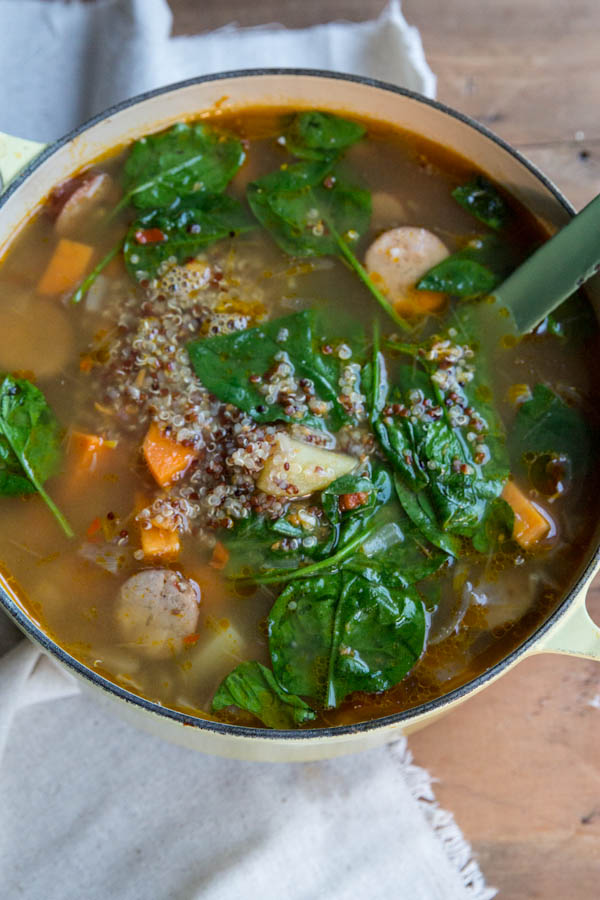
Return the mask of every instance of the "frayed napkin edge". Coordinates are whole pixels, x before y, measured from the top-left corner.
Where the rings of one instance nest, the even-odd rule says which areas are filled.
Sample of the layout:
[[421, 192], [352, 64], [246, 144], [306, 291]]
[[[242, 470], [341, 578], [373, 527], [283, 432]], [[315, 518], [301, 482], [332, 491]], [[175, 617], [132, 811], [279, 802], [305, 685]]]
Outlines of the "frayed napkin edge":
[[399, 767], [411, 794], [414, 798], [437, 839], [450, 863], [454, 867], [462, 881], [470, 900], [491, 900], [498, 895], [498, 889], [488, 886], [484, 876], [474, 856], [472, 848], [457, 824], [452, 813], [441, 808], [435, 797], [432, 784], [434, 780], [427, 770], [414, 763], [413, 757], [405, 737], [399, 741], [388, 745], [389, 752]]

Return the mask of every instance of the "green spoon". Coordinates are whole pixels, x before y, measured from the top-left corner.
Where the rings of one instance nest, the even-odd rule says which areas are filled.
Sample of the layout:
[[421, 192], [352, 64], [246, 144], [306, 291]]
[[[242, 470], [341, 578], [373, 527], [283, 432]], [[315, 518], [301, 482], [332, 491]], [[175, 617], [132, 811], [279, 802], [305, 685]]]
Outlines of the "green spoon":
[[561, 230], [541, 247], [509, 276], [491, 295], [496, 302], [510, 311], [518, 333], [523, 334], [532, 330], [551, 312], [595, 274], [600, 270], [600, 195], [595, 198]]

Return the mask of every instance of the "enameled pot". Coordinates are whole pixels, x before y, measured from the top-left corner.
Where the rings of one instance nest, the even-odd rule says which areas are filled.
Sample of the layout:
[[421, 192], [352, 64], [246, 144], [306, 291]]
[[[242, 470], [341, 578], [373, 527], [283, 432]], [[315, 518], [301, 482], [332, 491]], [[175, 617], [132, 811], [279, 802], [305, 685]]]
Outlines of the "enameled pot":
[[[513, 148], [468, 117], [406, 90], [364, 78], [302, 70], [254, 70], [206, 76], [152, 92], [117, 105], [49, 147], [0, 134], [0, 173], [6, 189], [0, 200], [0, 259], [18, 230], [23, 227], [52, 187], [115, 147], [189, 117], [256, 106], [323, 109], [383, 120], [449, 147], [481, 167], [522, 202], [551, 233], [565, 224], [575, 211], [554, 186]], [[571, 588], [558, 607], [529, 639], [481, 676], [442, 697], [405, 712], [350, 726], [292, 731], [275, 731], [242, 727], [195, 718], [165, 708], [130, 693], [99, 676], [64, 651], [43, 632], [8, 591], [0, 589], [0, 601], [15, 623], [39, 646], [81, 680], [83, 686], [141, 728], [188, 747], [233, 758], [268, 761], [296, 761], [326, 758], [382, 744], [425, 725], [489, 684], [522, 659], [539, 652], [556, 652], [600, 660], [600, 629], [591, 621], [585, 606], [586, 590], [600, 566], [600, 548], [597, 535], [582, 568], [573, 573]], [[590, 281], [588, 293], [596, 309], [600, 311], [600, 285]]]

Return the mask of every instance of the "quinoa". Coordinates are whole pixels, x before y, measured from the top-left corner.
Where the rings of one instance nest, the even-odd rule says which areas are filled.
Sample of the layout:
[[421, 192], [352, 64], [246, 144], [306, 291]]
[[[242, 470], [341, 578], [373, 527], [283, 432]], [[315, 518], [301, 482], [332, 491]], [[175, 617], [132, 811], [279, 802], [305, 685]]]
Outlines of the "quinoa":
[[[264, 262], [249, 243], [243, 252], [234, 251], [225, 243], [207, 251], [185, 266], [167, 259], [153, 279], [141, 281], [134, 289], [125, 279], [119, 290], [112, 289], [100, 312], [106, 327], [98, 332], [88, 354], [96, 362], [90, 375], [97, 399], [95, 415], [101, 417], [102, 432], [111, 436], [130, 435], [133, 447], [139, 447], [150, 422], [154, 421], [166, 435], [195, 451], [195, 458], [181, 477], [164, 490], [156, 487], [135, 517], [141, 528], [157, 527], [182, 534], [191, 533], [206, 547], [212, 545], [216, 528], [230, 528], [253, 512], [275, 520], [287, 512], [294, 497], [278, 498], [257, 490], [256, 482], [283, 425], [259, 424], [235, 406], [218, 401], [202, 384], [193, 371], [186, 348], [191, 340], [236, 332], [255, 325], [266, 318]], [[348, 429], [337, 437], [324, 430], [309, 429], [299, 421], [306, 415], [326, 416], [333, 404], [318, 399], [312, 379], [297, 377], [288, 354], [283, 350], [277, 354], [269, 372], [253, 377], [267, 404], [280, 403], [292, 421], [286, 428], [293, 437], [331, 450], [340, 444], [361, 459], [371, 452], [365, 430], [351, 436]], [[342, 342], [334, 350], [344, 363], [339, 384], [341, 404], [359, 421], [365, 419], [365, 398], [360, 392], [360, 367], [351, 361], [352, 350]], [[282, 342], [289, 336], [282, 327], [279, 337]], [[285, 273], [290, 282], [294, 272]]]

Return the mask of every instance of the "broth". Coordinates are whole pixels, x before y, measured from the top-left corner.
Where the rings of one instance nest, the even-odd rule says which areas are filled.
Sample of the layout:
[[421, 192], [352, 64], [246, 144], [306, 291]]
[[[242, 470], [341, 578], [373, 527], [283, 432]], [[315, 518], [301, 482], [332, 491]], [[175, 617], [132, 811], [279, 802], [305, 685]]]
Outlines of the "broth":
[[[399, 440], [401, 416], [451, 415], [423, 394], [389, 394], [376, 422], [369, 413], [368, 379], [377, 371], [371, 347], [373, 322], [378, 321], [390, 386], [433, 358], [446, 360], [436, 371], [444, 399], [443, 373], [476, 369], [483, 346], [460, 343], [455, 324], [478, 301], [459, 299], [449, 291], [409, 291], [411, 304], [430, 303], [425, 314], [408, 313], [411, 330], [404, 335], [342, 255], [287, 254], [259, 222], [212, 242], [177, 265], [167, 261], [155, 274], [144, 271], [147, 249], [166, 238], [152, 209], [118, 208], [130, 148], [103, 159], [65, 190], [56, 192], [14, 242], [0, 268], [0, 369], [39, 386], [64, 430], [58, 472], [48, 479], [47, 490], [75, 532], [69, 539], [38, 495], [1, 497], [0, 536], [5, 577], [24, 608], [56, 642], [90, 668], [133, 692], [187, 714], [257, 725], [261, 718], [233, 703], [210, 707], [220, 684], [240, 664], [254, 660], [269, 668], [277, 631], [290, 627], [289, 610], [308, 601], [310, 575], [289, 581], [289, 571], [318, 563], [325, 593], [338, 576], [345, 592], [353, 578], [376, 608], [381, 635], [422, 603], [425, 645], [402, 676], [381, 676], [374, 669], [399, 671], [400, 643], [386, 645], [376, 628], [361, 646], [377, 644], [377, 666], [340, 642], [337, 650], [357, 663], [336, 678], [325, 673], [288, 677], [282, 691], [302, 696], [317, 718], [295, 719], [323, 726], [357, 722], [414, 707], [473, 679], [521, 643], [554, 609], [585, 559], [597, 513], [597, 476], [592, 465], [597, 333], [584, 300], [574, 299], [534, 334], [493, 344], [485, 361], [496, 410], [484, 423], [486, 436], [496, 412], [509, 439], [499, 438], [521, 492], [542, 518], [541, 536], [528, 546], [485, 517], [485, 532], [450, 529], [452, 553], [432, 516], [418, 533], [412, 496], [391, 493], [366, 522], [364, 540], [346, 557], [340, 529], [370, 504], [377, 504], [376, 477], [401, 480], [407, 450], [385, 450], [385, 440]], [[366, 135], [346, 146], [326, 189], [334, 190], [344, 180], [371, 193], [373, 212], [359, 236], [350, 227], [342, 238], [360, 260], [383, 232], [409, 226], [430, 231], [453, 254], [498, 234], [500, 266], [513, 268], [547, 237], [529, 214], [512, 199], [485, 182], [509, 212], [508, 224], [492, 229], [457, 202], [451, 192], [477, 174], [472, 164], [446, 149], [376, 122], [365, 122]], [[309, 392], [284, 393], [295, 347], [249, 377], [264, 388], [265, 408], [279, 402], [287, 417], [258, 420], [203, 387], [197, 365], [207, 366], [205, 379], [217, 378], [225, 343], [210, 365], [203, 354], [210, 341], [249, 331], [286, 316], [282, 332], [305, 310], [316, 310], [313, 331], [325, 335], [314, 371], [325, 372], [331, 358], [347, 380], [340, 409]], [[323, 161], [308, 152], [294, 159], [290, 111], [253, 110], [202, 124], [242, 138], [245, 160], [225, 190], [244, 205], [247, 186], [296, 162], [317, 166]], [[136, 635], [137, 613], [123, 607], [122, 585], [135, 574], [152, 569], [179, 573], [200, 590], [190, 632], [161, 645]], [[263, 474], [278, 454], [287, 459], [283, 433], [312, 451], [339, 454], [340, 477], [364, 479], [335, 497], [332, 526], [323, 510], [328, 483], [312, 491], [266, 490]], [[587, 454], [561, 446], [529, 448], [513, 445], [524, 415], [530, 414], [536, 430], [546, 428], [544, 398], [557, 422], [590, 444]], [[60, 279], [43, 288], [60, 239], [93, 249], [75, 282], [60, 289]], [[373, 587], [379, 556], [395, 552], [397, 535], [431, 571], [403, 585], [404, 563]], [[129, 273], [119, 251], [76, 306], [70, 301], [80, 281], [128, 232]], [[151, 422], [179, 446], [180, 475], [157, 483], [168, 452], [147, 438]], [[477, 410], [467, 424], [452, 425], [463, 454], [480, 447], [483, 460], [493, 442], [478, 443]], [[88, 190], [83, 216], [74, 199], [74, 222], [64, 215], [74, 186]], [[307, 680], [330, 685], [320, 701], [290, 686]], [[242, 529], [255, 520], [286, 525], [268, 538]], [[405, 604], [391, 626], [381, 611], [389, 601], [374, 593]], [[480, 511], [499, 498], [506, 475], [491, 497], [473, 493]], [[275, 622], [270, 611], [285, 588], [291, 600]], [[464, 355], [461, 363], [443, 358], [442, 338]], [[289, 676], [289, 647], [279, 633], [278, 653]], [[317, 551], [337, 529], [339, 540], [320, 561]], [[400, 343], [428, 348], [413, 358]], [[208, 227], [191, 223], [186, 241]], [[427, 463], [407, 478], [427, 479]], [[311, 240], [322, 235], [320, 220], [311, 225]], [[363, 619], [376, 613], [354, 600]], [[454, 474], [474, 477], [471, 462]], [[156, 542], [152, 552], [142, 546], [143, 534]], [[264, 333], [255, 347], [259, 357], [269, 337]], [[130, 275], [140, 257], [139, 284]], [[185, 346], [197, 343], [199, 363]], [[141, 224], [132, 238], [130, 224], [137, 217]], [[332, 427], [334, 411], [346, 424]], [[489, 271], [489, 257], [474, 256]], [[344, 641], [356, 619], [347, 618]], [[339, 563], [322, 563], [342, 552]], [[480, 383], [480, 399], [490, 404]]]

